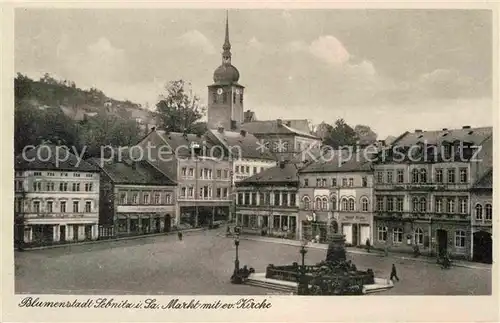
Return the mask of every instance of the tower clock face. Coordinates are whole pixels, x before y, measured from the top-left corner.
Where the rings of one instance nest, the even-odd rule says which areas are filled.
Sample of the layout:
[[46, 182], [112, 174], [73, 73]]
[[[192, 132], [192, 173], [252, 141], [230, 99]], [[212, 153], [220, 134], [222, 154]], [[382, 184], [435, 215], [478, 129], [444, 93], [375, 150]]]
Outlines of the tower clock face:
[[223, 93], [223, 89], [222, 88], [218, 88], [217, 90], [217, 94], [221, 95]]

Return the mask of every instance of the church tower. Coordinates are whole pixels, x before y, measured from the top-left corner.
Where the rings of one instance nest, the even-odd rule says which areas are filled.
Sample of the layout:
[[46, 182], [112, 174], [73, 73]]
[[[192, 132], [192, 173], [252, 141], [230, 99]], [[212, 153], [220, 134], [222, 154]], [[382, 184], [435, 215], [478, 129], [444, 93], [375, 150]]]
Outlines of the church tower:
[[234, 130], [240, 127], [244, 117], [243, 101], [244, 87], [238, 83], [239, 77], [239, 72], [231, 63], [231, 45], [229, 39], [229, 33], [228, 16], [226, 16], [225, 40], [223, 46], [222, 59], [222, 63], [214, 72], [213, 79], [214, 83], [208, 86], [208, 123], [207, 125], [209, 129], [215, 129], [222, 127], [227, 130]]

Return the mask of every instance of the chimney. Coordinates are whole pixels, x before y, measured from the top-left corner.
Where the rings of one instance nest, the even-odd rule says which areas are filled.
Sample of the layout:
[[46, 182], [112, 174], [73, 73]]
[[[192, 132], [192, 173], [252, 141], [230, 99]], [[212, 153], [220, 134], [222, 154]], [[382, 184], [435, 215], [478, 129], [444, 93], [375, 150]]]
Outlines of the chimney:
[[278, 127], [281, 127], [283, 124], [282, 119], [277, 119], [277, 123]]
[[448, 131], [448, 128], [442, 128], [442, 131]]
[[247, 132], [245, 131], [247, 130], [241, 130], [240, 133], [241, 136], [245, 137]]
[[465, 126], [463, 126], [462, 129], [469, 129], [472, 127], [468, 125]]
[[218, 128], [218, 132], [222, 134], [223, 132], [224, 134], [224, 127], [220, 126]]
[[422, 130], [420, 129], [415, 129], [415, 133], [422, 133]]

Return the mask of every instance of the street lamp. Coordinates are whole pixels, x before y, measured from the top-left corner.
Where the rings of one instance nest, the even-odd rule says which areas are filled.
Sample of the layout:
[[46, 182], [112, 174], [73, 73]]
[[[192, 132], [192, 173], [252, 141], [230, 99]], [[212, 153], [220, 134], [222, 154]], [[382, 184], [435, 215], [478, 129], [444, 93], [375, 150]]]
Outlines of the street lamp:
[[242, 282], [242, 277], [240, 277], [239, 261], [238, 256], [239, 238], [239, 233], [236, 233], [234, 239], [234, 244], [236, 248], [236, 255], [234, 265], [234, 270], [233, 274], [231, 278], [231, 282], [234, 284], [241, 284]]
[[307, 252], [307, 240], [303, 239], [301, 243], [300, 253], [302, 257], [302, 269], [306, 268], [305, 267], [305, 255]]
[[305, 262], [305, 255], [307, 252], [307, 247], [306, 249], [307, 244], [307, 240], [303, 239], [301, 244], [300, 253], [302, 257], [302, 261], [300, 271], [299, 281], [298, 288], [298, 294], [301, 295], [307, 295], [308, 291], [308, 283], [305, 278], [306, 277]]

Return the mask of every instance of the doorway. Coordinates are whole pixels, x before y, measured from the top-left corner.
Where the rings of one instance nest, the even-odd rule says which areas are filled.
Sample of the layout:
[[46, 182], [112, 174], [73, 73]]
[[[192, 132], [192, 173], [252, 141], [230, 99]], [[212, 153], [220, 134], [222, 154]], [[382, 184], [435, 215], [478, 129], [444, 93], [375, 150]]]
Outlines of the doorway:
[[60, 231], [59, 238], [60, 236], [60, 241], [62, 242], [66, 241], [66, 226], [64, 225], [60, 225], [59, 227]]
[[478, 231], [473, 234], [473, 261], [492, 264], [492, 237], [490, 233], [483, 231]]
[[353, 225], [352, 223], [352, 244], [353, 246], [357, 246], [358, 244], [359, 238], [358, 240], [359, 229], [358, 224], [354, 223]]
[[77, 225], [72, 225], [73, 233], [73, 239], [74, 241], [78, 241], [79, 239], [79, 226]]
[[170, 214], [166, 214], [165, 216], [165, 220], [164, 231], [166, 232], [170, 232], [171, 228], [171, 216]]
[[440, 229], [436, 231], [437, 236], [438, 252], [438, 257], [444, 257], [447, 253], [447, 246], [448, 242], [447, 231], [445, 230]]

